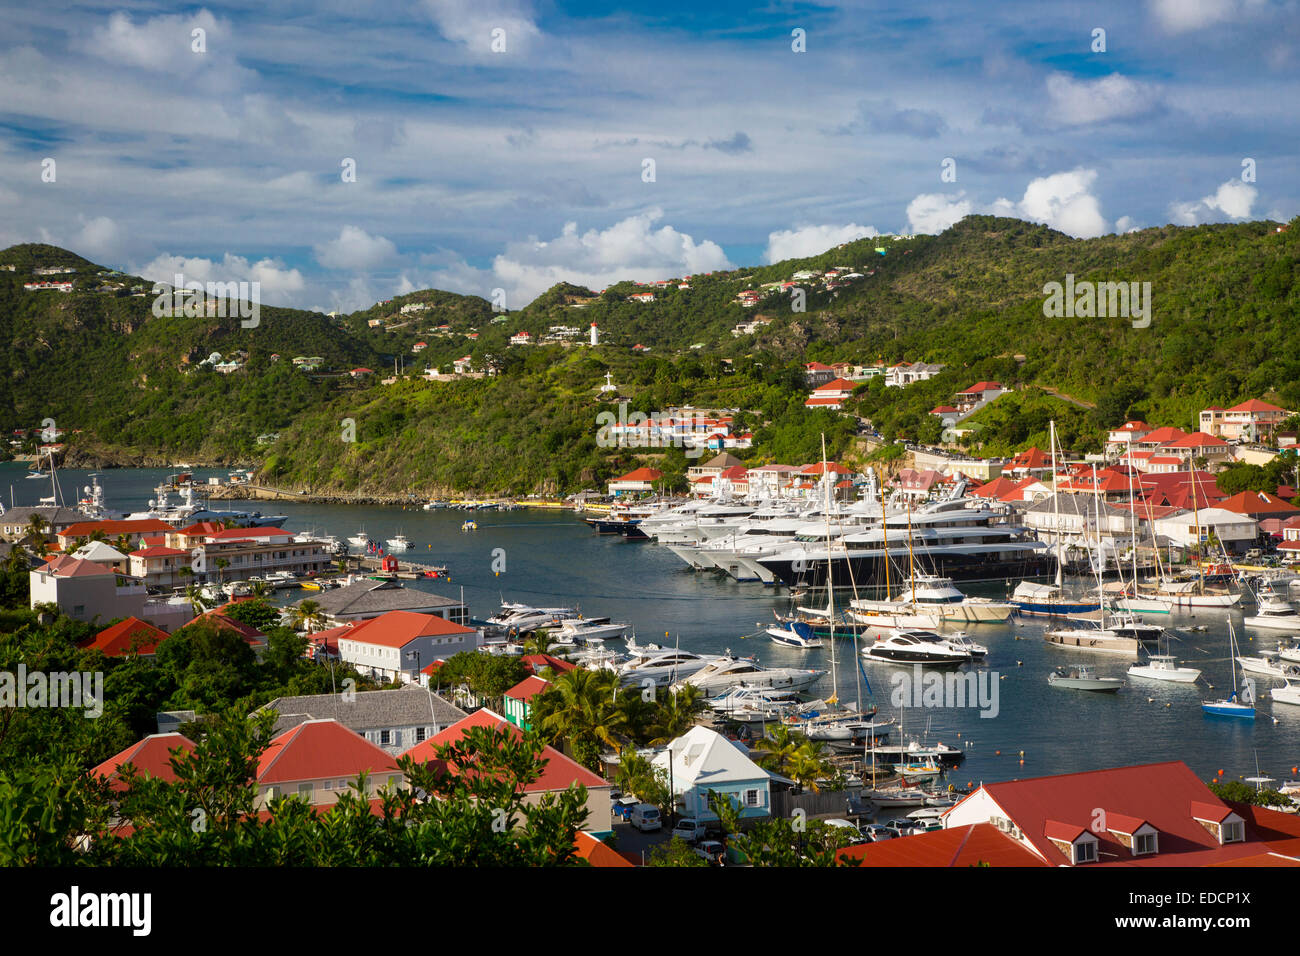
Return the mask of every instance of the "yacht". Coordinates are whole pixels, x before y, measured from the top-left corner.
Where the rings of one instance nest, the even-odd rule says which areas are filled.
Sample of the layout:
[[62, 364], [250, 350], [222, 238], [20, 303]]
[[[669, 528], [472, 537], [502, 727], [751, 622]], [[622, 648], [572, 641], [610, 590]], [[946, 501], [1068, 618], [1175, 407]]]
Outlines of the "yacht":
[[984, 655], [987, 649], [964, 640], [958, 641], [949, 640], [933, 632], [921, 630], [901, 630], [879, 639], [861, 650], [861, 656], [871, 659], [900, 663], [957, 664], [966, 663]]
[[1285, 682], [1284, 687], [1275, 687], [1271, 689], [1270, 695], [1274, 701], [1289, 704], [1300, 705], [1300, 666], [1288, 664], [1282, 677]]
[[878, 629], [899, 629], [930, 630], [937, 629], [940, 625], [940, 615], [935, 612], [919, 610], [916, 606], [904, 601], [884, 601], [861, 599], [852, 599], [846, 614], [851, 621]]
[[363, 529], [347, 539], [349, 544], [356, 548], [363, 549], [369, 546], [370, 539], [367, 533]]
[[1136, 657], [1143, 643], [1138, 639], [1094, 624], [1093, 626], [1066, 627], [1047, 631], [1044, 635], [1044, 639], [1047, 643], [1060, 647], [1100, 653], [1122, 654]]
[[1244, 617], [1243, 623], [1248, 627], [1291, 631], [1300, 631], [1300, 615], [1290, 603], [1279, 598], [1270, 591], [1262, 593], [1256, 615]]
[[680, 649], [666, 649], [654, 644], [638, 647], [629, 642], [631, 649], [631, 658], [620, 664], [611, 665], [625, 685], [639, 684], [645, 681], [653, 681], [656, 686], [669, 686], [694, 674], [712, 663], [731, 658], [720, 655], [704, 655]]
[[787, 624], [767, 627], [766, 632], [773, 642], [783, 646], [792, 647], [798, 649], [808, 649], [819, 648], [823, 646], [823, 642], [821, 638], [815, 636], [811, 626], [801, 621], [792, 621]]
[[[903, 551], [911, 550], [915, 562], [941, 576], [960, 581], [998, 580], [1054, 573], [1056, 560], [1028, 528], [1016, 524], [1013, 510], [960, 497], [927, 503], [909, 514], [890, 513], [882, 526], [847, 534], [827, 546], [824, 527], [814, 535], [800, 535], [796, 543], [757, 560], [786, 585], [802, 584], [813, 589], [826, 587], [828, 575], [834, 587], [883, 588], [887, 580], [886, 561], [892, 564]], [[964, 483], [959, 481], [955, 493], [964, 493]]]
[[768, 688], [758, 688], [741, 685], [729, 688], [725, 694], [709, 699], [709, 707], [718, 714], [742, 723], [762, 723], [779, 720], [798, 704], [793, 691]]
[[629, 622], [612, 622], [607, 618], [570, 618], [562, 620], [559, 627], [550, 633], [555, 639], [562, 642], [581, 643], [601, 642], [626, 637], [632, 628]]
[[387, 548], [389, 552], [406, 552], [410, 547], [410, 542], [403, 534], [399, 533], [394, 537], [386, 540]]
[[486, 623], [496, 629], [521, 633], [539, 628], [560, 625], [563, 621], [579, 617], [575, 609], [562, 607], [550, 608], [540, 608], [518, 603], [504, 602], [500, 612], [496, 615], [487, 619]]
[[688, 684], [698, 687], [709, 694], [715, 694], [731, 687], [742, 685], [753, 688], [769, 688], [787, 690], [800, 690], [810, 686], [827, 673], [823, 670], [765, 666], [750, 658], [723, 657], [709, 662], [678, 682], [677, 689]]
[[1015, 608], [1009, 603], [992, 601], [986, 598], [967, 596], [954, 585], [951, 579], [922, 573], [918, 573], [908, 580], [905, 590], [914, 606], [937, 614], [942, 621], [973, 623], [994, 623], [1007, 621]]

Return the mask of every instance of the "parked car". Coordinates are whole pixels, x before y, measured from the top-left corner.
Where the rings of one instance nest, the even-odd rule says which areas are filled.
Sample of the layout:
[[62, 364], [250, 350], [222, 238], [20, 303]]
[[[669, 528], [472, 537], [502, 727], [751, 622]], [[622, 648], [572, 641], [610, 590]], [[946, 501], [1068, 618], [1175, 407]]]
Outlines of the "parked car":
[[640, 803], [636, 797], [628, 796], [624, 796], [613, 802], [612, 808], [614, 816], [626, 822], [631, 822], [633, 809]]
[[632, 825], [644, 832], [656, 831], [662, 829], [662, 818], [658, 807], [645, 803], [638, 803], [632, 809], [630, 818]]
[[725, 858], [725, 847], [721, 842], [714, 840], [703, 840], [693, 848], [694, 852], [715, 865], [723, 865]]
[[680, 837], [690, 843], [695, 843], [709, 836], [709, 830], [704, 821], [693, 818], [682, 818], [672, 830], [672, 837]]

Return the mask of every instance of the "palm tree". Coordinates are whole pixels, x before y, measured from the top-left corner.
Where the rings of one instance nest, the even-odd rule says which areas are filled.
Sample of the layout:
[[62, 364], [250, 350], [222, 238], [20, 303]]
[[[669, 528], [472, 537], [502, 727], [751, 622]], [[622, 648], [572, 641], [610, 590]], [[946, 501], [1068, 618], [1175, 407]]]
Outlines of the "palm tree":
[[771, 733], [755, 744], [754, 750], [761, 755], [755, 760], [760, 766], [784, 776], [789, 776], [787, 771], [791, 764], [795, 762], [800, 748], [806, 741], [803, 735], [791, 730], [789, 726], [780, 723]]
[[251, 582], [250, 587], [251, 595], [256, 599], [266, 599], [272, 595], [273, 589], [269, 583], [263, 580]]
[[290, 609], [290, 618], [292, 625], [295, 629], [305, 629], [309, 635], [325, 624], [325, 617], [317, 601], [310, 599], [305, 599]]
[[549, 654], [553, 646], [549, 630], [545, 628], [538, 628], [524, 643], [524, 649], [526, 653], [535, 654]]
[[547, 691], [534, 699], [533, 725], [552, 741], [566, 741], [575, 758], [593, 769], [599, 766], [599, 755], [602, 747], [609, 747], [621, 752], [625, 737], [625, 715], [616, 704], [615, 699], [619, 684], [618, 676], [611, 671], [604, 670], [596, 671], [576, 668], [558, 676]]
[[43, 516], [38, 513], [32, 513], [29, 518], [26, 537], [44, 539], [48, 524]]
[[185, 595], [194, 611], [196, 617], [201, 616], [208, 608], [208, 600], [201, 586], [192, 583], [186, 586]]
[[695, 723], [695, 718], [709, 707], [701, 689], [695, 685], [685, 684], [677, 691], [666, 690], [662, 699], [657, 699], [657, 712], [650, 731], [655, 735], [650, 741], [650, 745], [662, 745], [686, 733]]
[[215, 566], [217, 567], [219, 576], [219, 582], [224, 584], [224, 569], [229, 566], [229, 560], [223, 557], [218, 557], [215, 562]]

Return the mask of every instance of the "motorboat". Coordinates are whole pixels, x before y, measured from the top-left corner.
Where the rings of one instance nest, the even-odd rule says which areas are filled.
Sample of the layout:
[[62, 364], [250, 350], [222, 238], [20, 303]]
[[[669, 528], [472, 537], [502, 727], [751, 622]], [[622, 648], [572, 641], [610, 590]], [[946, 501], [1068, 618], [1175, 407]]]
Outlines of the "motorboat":
[[987, 598], [969, 597], [955, 586], [951, 578], [921, 573], [917, 573], [910, 578], [905, 588], [912, 605], [938, 615], [941, 621], [976, 623], [995, 623], [1007, 621], [1015, 609], [1010, 603], [993, 601]]
[[1047, 680], [1051, 686], [1059, 688], [1101, 692], [1116, 692], [1125, 684], [1123, 678], [1096, 676], [1094, 669], [1086, 664], [1068, 667], [1058, 667], [1049, 674]]
[[815, 636], [813, 629], [810, 625], [800, 621], [793, 621], [783, 626], [770, 626], [766, 628], [766, 632], [774, 643], [784, 646], [805, 649], [819, 648], [823, 646], [821, 638]]
[[916, 759], [906, 761], [895, 766], [895, 771], [905, 781], [910, 781], [926, 779], [934, 779], [942, 774], [943, 769], [935, 754], [922, 754]]
[[386, 540], [386, 544], [389, 552], [406, 552], [410, 547], [410, 542], [403, 534], [399, 533], [394, 537]]
[[1180, 666], [1174, 655], [1162, 654], [1149, 655], [1146, 664], [1136, 663], [1130, 666], [1127, 672], [1130, 677], [1178, 683], [1194, 683], [1199, 677], [1201, 672], [1194, 668]]
[[564, 642], [586, 643], [599, 642], [626, 637], [632, 628], [629, 622], [612, 622], [607, 618], [570, 618], [562, 621], [557, 629], [551, 632], [556, 640]]
[[1275, 687], [1270, 690], [1270, 695], [1274, 701], [1294, 705], [1300, 705], [1300, 665], [1288, 665], [1282, 676], [1285, 683], [1283, 687]]
[[354, 535], [348, 537], [348, 543], [355, 548], [363, 549], [369, 546], [370, 542], [370, 538], [364, 530], [361, 530]]
[[1236, 663], [1244, 673], [1273, 678], [1283, 679], [1285, 665], [1275, 652], [1262, 654], [1258, 656], [1239, 656]]
[[[611, 665], [625, 686], [651, 681], [657, 686], [668, 686], [685, 679], [715, 662], [734, 659], [729, 656], [704, 655], [685, 650], [673, 648], [666, 649], [654, 644], [634, 648], [629, 659], [620, 664]], [[733, 684], [725, 683], [709, 689], [725, 689]]]
[[976, 658], [976, 649], [987, 653], [985, 649], [966, 641], [958, 642], [944, 638], [934, 632], [921, 630], [901, 630], [879, 639], [860, 650], [861, 655], [869, 659], [898, 663], [947, 664], [959, 664], [968, 662]]
[[853, 621], [875, 629], [910, 629], [933, 630], [940, 626], [941, 619], [937, 613], [919, 610], [916, 605], [901, 601], [879, 601], [860, 599], [855, 599], [850, 602], [846, 615]]
[[1293, 631], [1300, 631], [1300, 615], [1290, 603], [1279, 598], [1270, 592], [1261, 594], [1261, 599], [1255, 615], [1245, 617], [1243, 622], [1247, 627]]
[[679, 679], [678, 687], [689, 684], [699, 688], [708, 693], [717, 693], [727, 688], [743, 684], [750, 687], [799, 690], [810, 686], [827, 673], [823, 670], [765, 666], [750, 658], [724, 657], [709, 662], [689, 675]]
[[509, 632], [522, 633], [542, 627], [559, 626], [566, 620], [577, 618], [578, 614], [575, 609], [561, 607], [539, 608], [524, 604], [504, 602], [500, 612], [496, 615], [487, 619], [486, 624], [494, 628]]

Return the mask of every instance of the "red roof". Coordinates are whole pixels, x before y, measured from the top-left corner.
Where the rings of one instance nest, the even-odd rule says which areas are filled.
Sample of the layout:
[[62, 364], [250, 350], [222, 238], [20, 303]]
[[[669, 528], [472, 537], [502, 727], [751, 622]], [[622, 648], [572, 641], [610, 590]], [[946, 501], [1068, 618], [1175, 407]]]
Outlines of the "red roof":
[[811, 397], [805, 400], [805, 406], [811, 407], [835, 405], [842, 405], [843, 399], [831, 397]]
[[159, 519], [123, 519], [119, 520], [87, 521], [73, 524], [58, 533], [60, 537], [76, 538], [81, 537], [88, 537], [98, 531], [103, 532], [111, 538], [121, 534], [133, 535], [148, 532], [168, 532], [173, 530], [171, 526]]
[[849, 468], [836, 462], [830, 462], [824, 465], [820, 462], [815, 463], [802, 466], [799, 470], [800, 474], [811, 475], [822, 475], [824, 471], [838, 475], [851, 475], [853, 471]]
[[1007, 466], [1008, 470], [1023, 469], [1038, 469], [1051, 467], [1051, 456], [1035, 446], [1031, 446], [1014, 457]]
[[575, 845], [577, 849], [577, 857], [586, 860], [592, 867], [634, 867], [635, 864], [599, 840], [582, 830], [578, 830], [575, 834]]
[[535, 674], [549, 666], [556, 674], [575, 669], [577, 665], [547, 654], [533, 654], [520, 657], [521, 662], [530, 673]]
[[[1258, 828], [1247, 828], [1245, 842], [1222, 845], [1194, 817], [1221, 819], [1229, 810], [1181, 760], [982, 785], [981, 789], [1020, 830], [1037, 851], [1053, 866], [1070, 862], [1048, 838], [1047, 832], [1064, 834], [1092, 831], [1099, 841], [1099, 865], [1198, 866], [1261, 854], [1270, 848]], [[1127, 830], [1134, 818], [1148, 823], [1158, 831], [1158, 853], [1136, 857], [1109, 830]], [[1288, 827], [1287, 841], [1300, 834], [1300, 820]], [[1104, 819], [1107, 828], [1099, 833], [1092, 829], [1093, 820]], [[947, 813], [950, 819], [972, 797], [968, 797]], [[1096, 816], [1100, 808], [1107, 816]]]
[[394, 757], [334, 719], [312, 719], [297, 725], [273, 739], [258, 760], [257, 781], [262, 784], [281, 784], [338, 778], [352, 780], [364, 771], [373, 775], [397, 771]]
[[172, 782], [177, 779], [170, 763], [171, 752], [177, 750], [192, 752], [195, 748], [195, 743], [180, 733], [150, 735], [96, 766], [91, 772], [95, 775], [109, 780], [111, 788], [119, 791], [125, 789], [125, 785], [118, 777], [120, 768], [127, 764], [133, 765], [142, 776], [148, 776]]
[[252, 538], [265, 538], [281, 536], [290, 536], [294, 533], [280, 528], [264, 527], [255, 527], [251, 528], [234, 528], [208, 533], [203, 536], [217, 541], [228, 540], [240, 540]]
[[221, 522], [211, 521], [201, 521], [188, 526], [182, 529], [177, 533], [184, 536], [201, 536], [217, 532], [224, 530], [224, 526]]
[[54, 573], [61, 577], [82, 577], [114, 575], [114, 571], [101, 564], [87, 560], [75, 558], [68, 555], [58, 555], [36, 570]]
[[998, 382], [982, 381], [972, 386], [959, 394], [965, 395], [969, 394], [980, 393], [991, 390], [1001, 390], [1002, 386]]
[[409, 611], [395, 610], [354, 625], [345, 638], [371, 644], [393, 648], [403, 647], [420, 637], [473, 634], [474, 630], [437, 616]]
[[616, 481], [655, 481], [663, 477], [662, 472], [652, 468], [646, 467], [641, 467], [619, 477]]
[[837, 391], [851, 391], [856, 387], [857, 383], [841, 378], [836, 378], [818, 387], [814, 391], [814, 395], [818, 392]]
[[[517, 739], [522, 739], [523, 732], [504, 718], [485, 708], [474, 712], [436, 735], [412, 747], [404, 755], [423, 762], [440, 761], [436, 748], [440, 745], [458, 743], [470, 727], [484, 727], [502, 731]], [[573, 784], [581, 784], [588, 787], [608, 787], [607, 782], [552, 747], [546, 746], [542, 755], [547, 762], [539, 778], [524, 788], [526, 792], [544, 792], [564, 790]]]
[[[1227, 447], [1227, 442], [1203, 432], [1198, 431], [1184, 436], [1181, 438], [1163, 443], [1163, 447], [1169, 448]], [[1151, 436], [1147, 436], [1148, 441]]]
[[1229, 412], [1281, 412], [1285, 410], [1258, 399], [1252, 399], [1241, 403], [1226, 410]]
[[193, 625], [201, 621], [205, 621], [220, 630], [232, 631], [241, 637], [250, 645], [257, 645], [266, 643], [266, 636], [257, 629], [247, 624], [219, 613], [230, 604], [206, 612], [185, 625], [180, 630]]
[[743, 466], [738, 465], [728, 467], [721, 472], [718, 477], [730, 480], [743, 480], [747, 478], [747, 469]]
[[1281, 498], [1263, 491], [1243, 491], [1217, 503], [1217, 507], [1240, 514], [1254, 516], [1261, 514], [1267, 514], [1273, 516], [1288, 515], [1300, 515], [1300, 509]]
[[128, 617], [122, 621], [98, 633], [94, 640], [83, 646], [87, 649], [98, 649], [107, 656], [119, 656], [129, 652], [152, 656], [158, 644], [167, 639], [169, 635], [164, 631], [151, 624], [133, 617]]
[[811, 371], [834, 371], [831, 366], [818, 362], [809, 362], [811, 363], [806, 363], [805, 368]]
[[130, 552], [130, 556], [147, 557], [160, 557], [188, 555], [190, 553], [186, 550], [154, 545], [146, 547]]
[[940, 405], [931, 410], [930, 414], [936, 414], [955, 413], [957, 410], [953, 407], [945, 405]]
[[1186, 433], [1176, 427], [1170, 426], [1164, 426], [1150, 432], [1141, 438], [1140, 442], [1144, 444], [1163, 444], [1177, 440], [1186, 437]]
[[1123, 426], [1111, 430], [1115, 432], [1133, 432], [1142, 431], [1147, 432], [1151, 430], [1151, 426], [1146, 422], [1139, 420], [1126, 421]]
[[1011, 867], [1040, 867], [1048, 865], [1018, 842], [989, 823], [978, 823], [878, 842], [866, 843], [840, 850], [841, 858], [862, 860], [865, 867], [968, 867], [980, 865]]
[[509, 698], [526, 702], [538, 694], [543, 692], [550, 686], [550, 682], [536, 676], [529, 676], [506, 691], [504, 696]]
[[999, 498], [1017, 488], [1019, 483], [1013, 481], [1004, 476], [1000, 476], [972, 490], [972, 494], [978, 497], [990, 499]]

